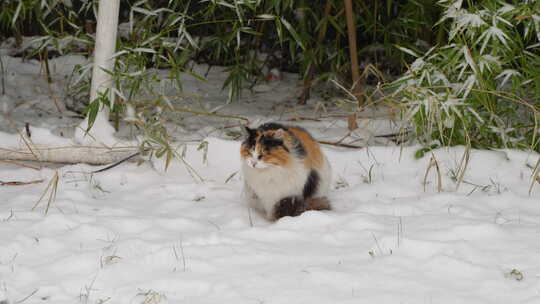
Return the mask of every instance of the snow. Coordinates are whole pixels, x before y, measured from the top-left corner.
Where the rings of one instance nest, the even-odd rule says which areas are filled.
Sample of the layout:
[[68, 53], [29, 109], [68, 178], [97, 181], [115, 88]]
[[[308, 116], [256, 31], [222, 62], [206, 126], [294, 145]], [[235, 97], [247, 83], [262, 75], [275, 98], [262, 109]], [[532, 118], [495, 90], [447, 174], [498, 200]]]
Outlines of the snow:
[[[324, 151], [332, 165], [334, 174], [330, 198], [334, 210], [321, 212], [314, 211], [270, 222], [257, 212], [248, 209], [241, 194], [243, 180], [240, 174], [239, 139], [219, 127], [235, 121], [196, 116], [184, 116], [180, 122], [168, 125], [177, 141], [186, 145], [185, 160], [204, 181], [195, 178], [183, 163], [176, 161], [165, 171], [161, 160], [139, 164], [127, 163], [101, 173], [91, 174], [95, 167], [83, 164], [44, 167], [40, 170], [0, 162], [0, 181], [44, 182], [20, 186], [0, 185], [0, 303], [402, 303], [540, 303], [540, 185], [535, 182], [530, 196], [531, 176], [539, 155], [515, 150], [473, 151], [460, 188], [453, 178], [459, 170], [465, 149], [461, 147], [441, 148], [418, 159], [413, 158], [419, 147], [400, 147], [375, 136], [395, 131], [395, 124], [386, 118], [361, 118], [360, 129], [345, 139], [345, 143], [371, 146], [360, 150], [323, 146]], [[50, 61], [58, 70], [50, 90], [39, 71], [39, 62], [6, 56], [1, 58], [9, 64], [0, 122], [0, 148], [16, 148], [22, 144], [16, 130], [24, 132], [24, 122], [30, 122], [33, 142], [41, 144], [72, 145], [73, 129], [82, 119], [69, 110], [58, 114], [51, 95], [65, 99], [64, 86], [70, 65], [83, 62], [85, 58], [59, 57]], [[283, 79], [265, 84], [252, 95], [247, 94], [241, 102], [222, 106], [228, 94], [219, 90], [223, 75], [221, 68], [213, 68], [206, 83], [185, 78], [185, 91], [200, 95], [206, 110], [219, 108], [219, 113], [247, 116], [254, 125], [269, 120], [289, 122], [290, 118], [322, 116], [319, 121], [298, 121], [320, 140], [336, 141], [347, 133], [347, 121], [329, 116], [340, 110], [315, 97], [308, 106], [292, 108], [287, 103], [295, 88], [296, 76], [283, 73]], [[59, 176], [55, 200], [51, 204], [48, 214], [44, 213], [53, 184], [46, 192], [49, 182]], [[441, 176], [440, 193], [436, 168], [426, 172], [433, 157], [438, 163]], [[322, 115], [314, 109], [322, 103], [330, 110]], [[198, 149], [201, 140], [207, 141], [207, 149]], [[116, 133], [119, 138], [126, 138], [126, 130]], [[32, 210], [44, 192], [44, 199]]]
[[[464, 149], [458, 147], [434, 151], [443, 175], [443, 192], [437, 193], [434, 170], [428, 175], [425, 193], [423, 181], [429, 158], [414, 159], [415, 148], [375, 147], [353, 152], [324, 148], [334, 168], [334, 188], [330, 195], [335, 210], [324, 212], [307, 212], [298, 217], [269, 222], [256, 212], [249, 212], [241, 196], [241, 177], [237, 175], [225, 182], [239, 167], [239, 142], [208, 137], [207, 165], [203, 164], [201, 152], [191, 145], [187, 152], [187, 160], [206, 181], [198, 184], [177, 162], [165, 173], [153, 170], [148, 165], [124, 164], [115, 169], [92, 175], [90, 165], [76, 165], [38, 171], [2, 164], [0, 181], [50, 179], [55, 171], [61, 176], [57, 196], [48, 215], [43, 214], [45, 202], [30, 210], [44, 190], [45, 184], [1, 188], [2, 208], [0, 215], [0, 286], [11, 304], [36, 290], [29, 302], [74, 303], [98, 303], [107, 299], [114, 303], [142, 303], [150, 297], [158, 297], [160, 303], [291, 303], [351, 303], [360, 301], [382, 303], [534, 303], [540, 299], [540, 262], [539, 257], [540, 211], [537, 192], [528, 197], [530, 167], [538, 156], [516, 151], [473, 151], [463, 183], [457, 192], [449, 174], [459, 163]], [[510, 274], [515, 268], [524, 278], [519, 281]], [[371, 178], [366, 170], [372, 167]]]
[[95, 118], [91, 129], [88, 130], [89, 120], [87, 116], [74, 130], [74, 140], [79, 144], [84, 146], [113, 147], [118, 144], [120, 144], [118, 139], [114, 137], [115, 129], [109, 122], [109, 113], [108, 108], [101, 107]]

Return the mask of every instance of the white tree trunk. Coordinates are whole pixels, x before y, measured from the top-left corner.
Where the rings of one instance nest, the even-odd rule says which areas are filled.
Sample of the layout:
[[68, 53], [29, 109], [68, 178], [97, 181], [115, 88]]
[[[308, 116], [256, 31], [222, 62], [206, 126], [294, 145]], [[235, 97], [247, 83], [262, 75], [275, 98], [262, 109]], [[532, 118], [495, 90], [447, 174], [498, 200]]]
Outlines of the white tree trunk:
[[[96, 40], [94, 54], [94, 60], [92, 77], [90, 101], [92, 102], [102, 94], [109, 90], [108, 95], [109, 100], [113, 103], [112, 84], [111, 76], [104, 71], [112, 71], [114, 66], [114, 60], [113, 56], [115, 51], [118, 23], [120, 0], [100, 0], [97, 19]], [[75, 130], [75, 140], [80, 144], [96, 146], [114, 146], [117, 142], [113, 135], [115, 130], [108, 121], [109, 115], [109, 107], [100, 104], [100, 108], [91, 130], [87, 133], [88, 123], [88, 115], [85, 119]]]

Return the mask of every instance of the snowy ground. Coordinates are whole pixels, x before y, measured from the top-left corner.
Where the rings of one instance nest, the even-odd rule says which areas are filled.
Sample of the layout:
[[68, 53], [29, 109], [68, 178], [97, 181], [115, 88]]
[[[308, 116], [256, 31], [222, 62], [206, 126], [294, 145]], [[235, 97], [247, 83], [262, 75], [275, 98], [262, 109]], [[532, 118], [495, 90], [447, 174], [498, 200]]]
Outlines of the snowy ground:
[[[201, 128], [209, 120], [188, 116], [190, 123], [179, 124], [175, 134], [179, 138], [205, 139], [208, 143], [207, 153], [197, 150], [198, 143], [188, 145], [185, 158], [205, 181], [201, 182], [178, 161], [164, 173], [160, 163], [124, 164], [102, 173], [90, 174], [96, 168], [86, 165], [75, 165], [37, 170], [0, 163], [0, 182], [45, 180], [41, 183], [21, 186], [0, 186], [0, 303], [425, 303], [540, 303], [540, 185], [535, 184], [529, 197], [530, 177], [539, 155], [515, 151], [471, 151], [470, 161], [459, 189], [452, 177], [458, 172], [464, 151], [461, 147], [441, 149], [418, 160], [413, 157], [418, 147], [373, 146], [358, 151], [328, 147], [324, 149], [334, 168], [333, 192], [329, 195], [335, 209], [327, 212], [307, 212], [298, 217], [286, 217], [274, 223], [247, 209], [241, 196], [242, 178], [239, 173], [239, 141], [231, 140], [216, 124]], [[57, 114], [52, 96], [63, 96], [62, 86], [53, 87], [54, 95], [38, 73], [39, 64], [3, 55], [4, 63], [8, 62], [7, 93], [2, 96], [3, 107], [0, 122], [0, 148], [18, 142], [14, 131], [30, 121], [37, 140], [53, 142], [69, 141], [69, 131], [79, 121], [75, 114]], [[239, 113], [250, 117], [254, 122], [321, 114], [308, 106], [296, 112], [285, 104], [294, 89], [294, 75], [285, 75], [287, 81], [274, 83], [238, 103], [222, 108], [222, 113]], [[337, 140], [347, 132], [344, 119], [322, 119], [322, 121], [299, 122], [319, 138]], [[391, 122], [384, 119], [363, 119], [364, 129], [346, 140], [355, 143], [385, 144], [372, 136], [393, 130]], [[216, 72], [207, 84], [188, 83], [187, 87], [208, 100], [209, 107], [218, 106], [225, 94], [216, 89], [223, 76]], [[57, 174], [59, 178], [56, 198], [45, 216], [48, 195], [32, 212], [33, 206]], [[440, 166], [441, 184], [433, 166], [425, 178], [432, 156]], [[58, 58], [58, 69], [69, 70], [65, 64], [71, 57]], [[275, 99], [284, 103], [281, 108], [272, 108], [267, 101]]]

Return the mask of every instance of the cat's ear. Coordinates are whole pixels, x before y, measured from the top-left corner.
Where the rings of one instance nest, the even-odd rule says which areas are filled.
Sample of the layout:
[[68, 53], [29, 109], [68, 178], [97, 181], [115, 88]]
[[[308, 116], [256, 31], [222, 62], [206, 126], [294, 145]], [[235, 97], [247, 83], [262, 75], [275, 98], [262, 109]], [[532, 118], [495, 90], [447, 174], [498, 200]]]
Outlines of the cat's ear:
[[253, 136], [256, 132], [256, 130], [254, 129], [249, 128], [247, 125], [244, 125], [242, 128], [243, 131], [245, 136], [248, 137], [249, 137]]

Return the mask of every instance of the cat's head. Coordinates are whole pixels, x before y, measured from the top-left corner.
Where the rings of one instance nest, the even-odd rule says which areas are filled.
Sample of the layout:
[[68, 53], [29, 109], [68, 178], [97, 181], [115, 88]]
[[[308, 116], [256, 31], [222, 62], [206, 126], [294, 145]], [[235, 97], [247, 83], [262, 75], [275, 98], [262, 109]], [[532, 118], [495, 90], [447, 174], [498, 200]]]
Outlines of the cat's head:
[[285, 167], [289, 165], [291, 161], [291, 136], [283, 125], [273, 124], [265, 124], [255, 129], [244, 127], [245, 133], [245, 139], [241, 146], [241, 155], [242, 159], [249, 167], [257, 169], [263, 169], [271, 167]]

